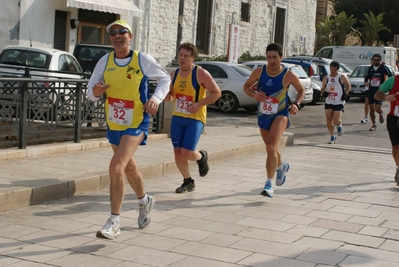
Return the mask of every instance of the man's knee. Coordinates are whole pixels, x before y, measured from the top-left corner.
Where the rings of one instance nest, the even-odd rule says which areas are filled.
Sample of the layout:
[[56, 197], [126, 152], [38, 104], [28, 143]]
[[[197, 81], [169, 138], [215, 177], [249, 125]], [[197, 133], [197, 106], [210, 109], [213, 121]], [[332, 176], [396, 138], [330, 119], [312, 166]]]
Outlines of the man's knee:
[[273, 142], [267, 142], [266, 145], [266, 152], [269, 154], [275, 153], [277, 150], [278, 146]]
[[118, 176], [122, 175], [123, 174], [125, 170], [123, 168], [121, 164], [110, 164], [109, 171], [109, 172], [111, 176], [111, 177]]
[[186, 159], [191, 158], [193, 156], [194, 152], [194, 151], [189, 150], [185, 149], [181, 149], [181, 156]]

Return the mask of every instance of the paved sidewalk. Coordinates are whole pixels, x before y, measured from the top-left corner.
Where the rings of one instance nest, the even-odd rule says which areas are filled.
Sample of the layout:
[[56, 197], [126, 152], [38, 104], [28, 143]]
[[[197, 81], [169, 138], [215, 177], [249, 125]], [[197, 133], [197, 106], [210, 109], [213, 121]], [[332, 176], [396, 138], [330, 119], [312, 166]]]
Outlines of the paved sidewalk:
[[[285, 185], [276, 188], [274, 198], [268, 198], [259, 194], [265, 180], [265, 152], [256, 128], [226, 128], [218, 133], [206, 130], [199, 147], [209, 149], [212, 155], [209, 174], [203, 178], [196, 177], [196, 191], [185, 194], [175, 194], [174, 190], [181, 182], [181, 176], [166, 164], [146, 178], [145, 183], [148, 192], [156, 197], [157, 202], [152, 213], [152, 220], [149, 228], [139, 229], [137, 225], [137, 201], [132, 191], [128, 190], [123, 207], [121, 222], [122, 227], [121, 236], [114, 240], [96, 239], [95, 234], [105, 222], [109, 213], [109, 195], [107, 189], [89, 192], [33, 206], [1, 212], [0, 221], [2, 232], [0, 236], [0, 266], [171, 266], [175, 267], [186, 266], [228, 267], [237, 266], [333, 266], [392, 267], [399, 266], [399, 189], [393, 181], [394, 164], [389, 150], [370, 151], [365, 148], [336, 145], [319, 145], [296, 140], [295, 145], [281, 148], [283, 159], [290, 162], [291, 167]], [[80, 164], [85, 163], [88, 171], [97, 170], [101, 173], [107, 169], [110, 152], [100, 149], [95, 153], [89, 153], [82, 159], [77, 156], [85, 153], [81, 152], [53, 155], [47, 159], [56, 162], [61, 170], [74, 168], [75, 173], [81, 173]], [[159, 162], [172, 162], [171, 145], [160, 139], [139, 150], [140, 165], [152, 162], [159, 168]], [[47, 174], [47, 179], [61, 182], [63, 175], [68, 178], [73, 172], [67, 174], [55, 173], [53, 168], [38, 166], [29, 172], [36, 177], [35, 170]], [[12, 165], [14, 161], [0, 161], [1, 168]], [[14, 176], [21, 175], [15, 165], [11, 167]], [[19, 170], [28, 159], [20, 159]], [[191, 165], [193, 174], [197, 172], [197, 166]], [[2, 189], [5, 184], [9, 180], [1, 180]], [[241, 147], [236, 149], [226, 148], [227, 144], [231, 147]]]
[[[0, 150], [0, 211], [8, 210], [23, 207], [103, 189], [109, 188], [108, 166], [112, 155], [112, 150], [107, 140], [105, 138], [99, 139], [86, 140], [77, 144], [72, 142], [32, 146], [23, 151], [15, 148]], [[206, 127], [198, 145], [198, 149], [204, 149], [208, 151], [210, 162], [222, 161], [242, 155], [265, 151], [264, 146], [257, 127]], [[144, 178], [148, 178], [176, 172], [177, 170], [174, 161], [173, 148], [167, 134], [150, 135], [146, 146], [141, 146], [136, 153], [136, 159]], [[288, 133], [281, 140], [281, 147], [293, 142], [293, 136]], [[191, 166], [197, 166], [194, 161]]]

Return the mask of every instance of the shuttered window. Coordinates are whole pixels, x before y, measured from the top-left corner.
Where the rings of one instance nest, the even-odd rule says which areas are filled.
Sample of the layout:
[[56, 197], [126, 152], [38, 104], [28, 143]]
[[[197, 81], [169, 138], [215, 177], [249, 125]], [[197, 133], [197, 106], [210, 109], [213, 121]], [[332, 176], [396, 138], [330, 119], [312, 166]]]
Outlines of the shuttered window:
[[276, 13], [275, 32], [274, 38], [274, 42], [279, 43], [284, 46], [285, 27], [286, 15], [286, 9], [281, 8], [277, 7]]
[[59, 11], [55, 10], [55, 21], [54, 34], [54, 38], [53, 42], [54, 44], [54, 48], [57, 49], [66, 51], [66, 39], [67, 19], [67, 12]]
[[212, 17], [211, 19], [212, 11], [212, 0], [199, 0], [198, 7], [197, 25], [196, 32], [196, 45], [197, 49], [200, 53], [207, 54], [209, 53], [209, 44], [211, 28], [211, 23]]
[[250, 4], [246, 3], [241, 3], [241, 21], [250, 22]]

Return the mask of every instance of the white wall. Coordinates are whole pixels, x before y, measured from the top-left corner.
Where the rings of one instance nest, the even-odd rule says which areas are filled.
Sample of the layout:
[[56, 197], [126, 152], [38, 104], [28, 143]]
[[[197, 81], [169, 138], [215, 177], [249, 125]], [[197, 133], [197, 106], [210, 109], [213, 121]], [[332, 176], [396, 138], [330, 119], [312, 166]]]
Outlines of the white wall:
[[[39, 46], [53, 48], [55, 20], [55, 10], [70, 12], [67, 18], [68, 22], [70, 18], [77, 18], [78, 10], [73, 8], [66, 8], [66, 0], [61, 1], [35, 0], [21, 0], [21, 10], [25, 11], [21, 18], [20, 24], [21, 26], [19, 44], [29, 46], [31, 42], [33, 46]], [[72, 51], [76, 42], [77, 34], [77, 30], [68, 29], [71, 31], [67, 31], [67, 47], [69, 47], [69, 51]], [[69, 29], [69, 24], [66, 25]]]
[[0, 52], [5, 46], [13, 44], [13, 45], [18, 44], [19, 36], [19, 31], [20, 27], [19, 23], [20, 15], [20, 9], [17, 1], [4, 0], [0, 0]]

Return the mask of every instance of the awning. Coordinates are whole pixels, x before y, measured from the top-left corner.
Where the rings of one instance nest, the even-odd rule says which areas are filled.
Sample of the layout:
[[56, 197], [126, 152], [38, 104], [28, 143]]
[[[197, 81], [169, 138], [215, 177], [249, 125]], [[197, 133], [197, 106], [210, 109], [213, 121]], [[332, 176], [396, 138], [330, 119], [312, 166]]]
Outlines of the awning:
[[98, 11], [111, 13], [131, 16], [136, 17], [141, 17], [143, 13], [139, 8], [135, 6], [133, 2], [126, 0], [67, 0], [67, 7], [70, 7]]

